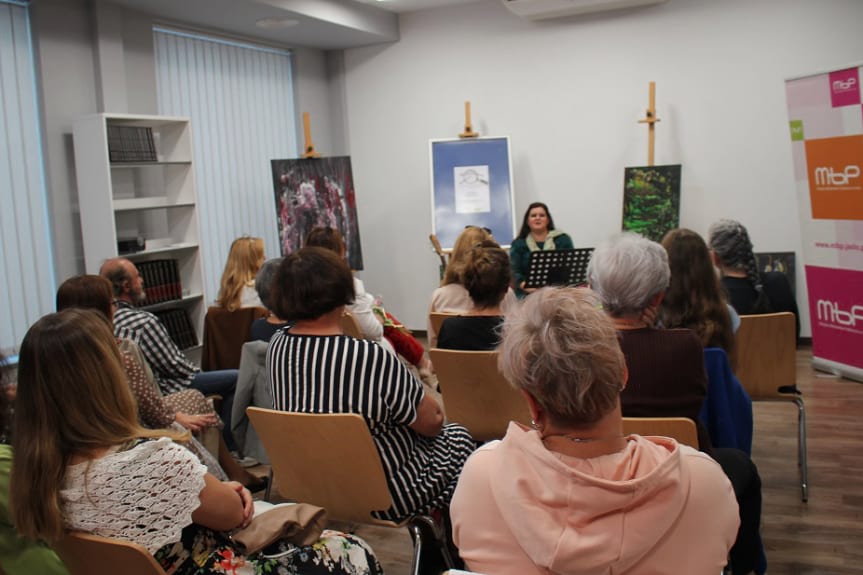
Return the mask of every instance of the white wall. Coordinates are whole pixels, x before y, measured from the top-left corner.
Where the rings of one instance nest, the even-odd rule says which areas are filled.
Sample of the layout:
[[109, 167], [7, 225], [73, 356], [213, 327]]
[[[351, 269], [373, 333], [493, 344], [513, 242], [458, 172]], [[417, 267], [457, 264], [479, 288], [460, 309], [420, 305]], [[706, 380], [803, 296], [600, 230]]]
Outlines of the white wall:
[[[649, 81], [656, 81], [658, 113], [656, 163], [682, 163], [681, 224], [704, 234], [711, 222], [723, 216], [738, 219], [748, 227], [757, 251], [801, 250], [783, 79], [863, 61], [863, 36], [859, 32], [863, 3], [852, 0], [673, 0], [659, 7], [534, 23], [512, 15], [496, 0], [403, 15], [400, 19], [400, 41], [392, 45], [347, 50], [344, 60], [349, 148], [353, 159], [368, 289], [383, 295], [388, 308], [410, 327], [423, 329], [429, 296], [437, 281], [437, 260], [429, 249], [430, 217], [428, 139], [456, 136], [463, 126], [463, 101], [472, 101], [474, 127], [486, 136], [511, 136], [518, 217], [530, 201], [548, 202], [558, 227], [570, 233], [577, 246], [592, 246], [621, 227], [623, 167], [646, 164], [647, 129], [635, 122], [645, 114]], [[802, 268], [798, 265], [797, 285], [805, 336], [810, 334]]]

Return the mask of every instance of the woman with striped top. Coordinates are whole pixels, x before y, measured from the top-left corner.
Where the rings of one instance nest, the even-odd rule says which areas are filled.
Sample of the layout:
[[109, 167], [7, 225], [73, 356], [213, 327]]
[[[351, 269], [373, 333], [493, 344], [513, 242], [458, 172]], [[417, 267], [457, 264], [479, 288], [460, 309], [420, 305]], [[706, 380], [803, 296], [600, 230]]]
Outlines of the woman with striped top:
[[273, 311], [291, 325], [273, 335], [268, 352], [267, 363], [276, 409], [305, 413], [355, 413], [364, 416], [376, 444], [386, 474], [393, 503], [392, 508], [378, 512], [380, 518], [398, 520], [414, 514], [447, 508], [463, 464], [474, 447], [468, 431], [459, 425], [443, 425], [443, 415], [437, 403], [424, 394], [422, 385], [398, 359], [375, 342], [344, 336], [341, 327], [341, 316], [354, 297], [354, 284], [350, 269], [336, 254], [323, 248], [309, 247], [298, 251], [285, 258], [276, 274], [272, 295]]

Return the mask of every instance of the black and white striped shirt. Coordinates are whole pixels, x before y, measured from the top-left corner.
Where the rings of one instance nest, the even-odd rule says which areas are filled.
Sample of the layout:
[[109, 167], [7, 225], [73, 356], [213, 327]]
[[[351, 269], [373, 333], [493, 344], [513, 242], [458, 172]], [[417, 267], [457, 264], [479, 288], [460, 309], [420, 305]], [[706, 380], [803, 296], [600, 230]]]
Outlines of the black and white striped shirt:
[[421, 436], [408, 427], [416, 419], [418, 407], [424, 395], [422, 386], [396, 357], [374, 342], [343, 336], [321, 336], [293, 335], [287, 330], [280, 330], [271, 339], [267, 359], [275, 409], [304, 413], [355, 413], [363, 416], [369, 426], [386, 472], [394, 507], [378, 516], [397, 520], [412, 514], [447, 505], [464, 462], [474, 447], [466, 429], [448, 424], [436, 438]]
[[122, 300], [115, 300], [116, 309], [113, 320], [115, 337], [130, 339], [137, 344], [152, 370], [158, 384], [163, 393], [168, 394], [188, 389], [199, 368], [187, 360], [185, 356], [176, 345], [158, 318], [151, 313], [137, 308]]

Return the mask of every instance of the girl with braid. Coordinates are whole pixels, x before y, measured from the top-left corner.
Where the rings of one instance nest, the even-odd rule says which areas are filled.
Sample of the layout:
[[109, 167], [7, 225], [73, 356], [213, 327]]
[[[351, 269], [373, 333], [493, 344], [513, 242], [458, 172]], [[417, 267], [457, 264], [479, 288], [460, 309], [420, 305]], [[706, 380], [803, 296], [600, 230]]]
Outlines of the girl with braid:
[[772, 313], [789, 311], [795, 314], [797, 335], [800, 331], [798, 307], [786, 276], [780, 272], [759, 272], [752, 245], [746, 228], [740, 223], [733, 220], [723, 219], [714, 223], [709, 230], [709, 246], [712, 252], [714, 263], [720, 270], [722, 284], [728, 295], [729, 301], [740, 315]]

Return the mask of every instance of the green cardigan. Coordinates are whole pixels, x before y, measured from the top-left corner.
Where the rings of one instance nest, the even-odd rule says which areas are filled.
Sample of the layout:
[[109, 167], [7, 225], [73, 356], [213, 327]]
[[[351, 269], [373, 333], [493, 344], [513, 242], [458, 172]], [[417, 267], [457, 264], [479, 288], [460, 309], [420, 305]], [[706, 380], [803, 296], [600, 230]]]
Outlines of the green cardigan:
[[[527, 294], [520, 289], [521, 282], [526, 281], [529, 271], [530, 251], [525, 238], [517, 238], [512, 243], [510, 250], [510, 254], [514, 283], [514, 287], [517, 297], [524, 298]], [[548, 233], [554, 244], [554, 249], [574, 249], [572, 239], [565, 233], [552, 230]]]
[[68, 575], [68, 571], [53, 550], [39, 543], [33, 542], [19, 537], [12, 523], [9, 505], [9, 491], [13, 454], [11, 446], [0, 444], [0, 567], [5, 575]]

